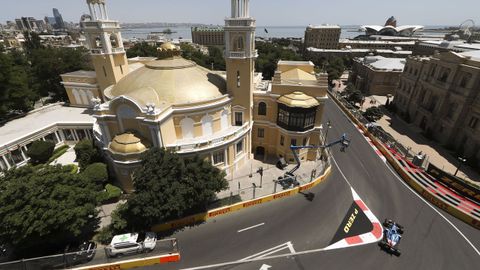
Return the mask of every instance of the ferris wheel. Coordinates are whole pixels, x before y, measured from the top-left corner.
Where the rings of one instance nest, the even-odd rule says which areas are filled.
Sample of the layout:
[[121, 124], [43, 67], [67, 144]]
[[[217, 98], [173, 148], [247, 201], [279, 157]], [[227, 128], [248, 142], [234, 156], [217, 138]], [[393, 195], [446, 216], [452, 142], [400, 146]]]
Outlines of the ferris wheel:
[[475, 22], [471, 19], [469, 19], [460, 24], [458, 32], [463, 35], [467, 40], [472, 36], [472, 32], [475, 27]]

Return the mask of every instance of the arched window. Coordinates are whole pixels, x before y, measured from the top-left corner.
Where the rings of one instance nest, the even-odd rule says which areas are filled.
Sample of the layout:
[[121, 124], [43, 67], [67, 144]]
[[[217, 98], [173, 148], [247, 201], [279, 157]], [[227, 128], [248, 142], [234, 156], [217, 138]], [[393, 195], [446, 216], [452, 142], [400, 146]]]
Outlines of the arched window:
[[228, 112], [227, 110], [224, 110], [221, 115], [221, 129], [224, 130], [228, 128], [229, 127], [229, 123]]
[[262, 102], [261, 101], [258, 105], [258, 115], [264, 115], [264, 117], [267, 113], [267, 107], [266, 103]]
[[243, 36], [236, 36], [233, 41], [233, 51], [243, 51], [244, 49], [244, 40]]
[[203, 117], [201, 121], [202, 121], [202, 126], [203, 136], [209, 136], [213, 134], [213, 117], [209, 115], [207, 115]]
[[110, 36], [110, 41], [112, 48], [116, 48], [120, 47], [120, 45], [118, 41], [118, 37], [117, 34], [113, 33]]
[[194, 136], [194, 120], [190, 118], [184, 118], [180, 123], [182, 131], [183, 138], [186, 139], [193, 138]]
[[126, 105], [122, 105], [118, 107], [117, 112], [117, 116], [123, 119], [134, 119], [136, 118], [136, 114], [135, 110], [130, 107]]

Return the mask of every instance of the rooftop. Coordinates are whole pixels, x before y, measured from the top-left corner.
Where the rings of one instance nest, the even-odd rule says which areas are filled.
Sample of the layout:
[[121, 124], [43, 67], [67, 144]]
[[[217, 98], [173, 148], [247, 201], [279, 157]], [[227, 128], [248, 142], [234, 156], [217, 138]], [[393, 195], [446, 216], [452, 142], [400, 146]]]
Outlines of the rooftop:
[[375, 70], [380, 71], [393, 71], [402, 72], [404, 68], [406, 61], [405, 59], [401, 58], [388, 58], [381, 56], [367, 56], [363, 58], [359, 58], [360, 61], [365, 65], [370, 67]]
[[67, 76], [84, 77], [92, 78], [96, 78], [96, 74], [95, 71], [91, 71], [80, 70], [72, 72], [63, 74], [61, 75]]
[[8, 122], [4, 125], [0, 127], [0, 147], [3, 147], [23, 138], [42, 130], [55, 124], [63, 123], [68, 124], [93, 124], [95, 120], [90, 114], [88, 110], [81, 108], [67, 107], [57, 103], [32, 111], [23, 117]]
[[321, 25], [310, 25], [306, 28], [315, 29], [340, 29], [342, 28], [338, 25], [323, 24]]

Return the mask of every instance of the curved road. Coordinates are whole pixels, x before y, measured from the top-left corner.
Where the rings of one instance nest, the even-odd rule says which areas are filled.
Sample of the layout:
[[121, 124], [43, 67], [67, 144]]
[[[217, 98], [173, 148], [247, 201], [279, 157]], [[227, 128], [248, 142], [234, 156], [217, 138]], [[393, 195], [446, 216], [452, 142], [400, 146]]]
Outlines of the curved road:
[[[328, 135], [330, 139], [339, 137], [344, 132], [348, 133], [352, 143], [345, 153], [333, 148], [334, 157], [333, 172], [327, 181], [310, 190], [316, 196], [311, 202], [300, 194], [291, 198], [269, 203], [212, 220], [205, 224], [178, 232], [173, 237], [178, 237], [182, 259], [180, 263], [148, 267], [146, 269], [180, 269], [240, 260], [244, 258], [264, 255], [268, 253], [272, 256], [290, 253], [288, 241], [296, 252], [322, 248], [329, 244], [352, 203], [351, 193], [345, 177], [380, 221], [386, 218], [394, 219], [406, 228], [400, 247], [403, 254], [399, 257], [392, 256], [380, 250], [376, 244], [369, 244], [364, 246], [317, 252], [303, 255], [283, 257], [211, 269], [260, 269], [263, 264], [271, 266], [270, 270], [285, 269], [398, 269], [476, 269], [480, 264], [480, 255], [476, 249], [480, 248], [480, 232], [472, 227], [427, 204], [424, 200], [406, 186], [390, 167], [381, 160], [363, 137], [334, 103], [330, 99], [325, 106], [324, 121], [331, 120], [333, 126]], [[244, 231], [240, 230], [258, 225], [259, 226]], [[468, 241], [459, 233], [457, 229], [466, 237]]]

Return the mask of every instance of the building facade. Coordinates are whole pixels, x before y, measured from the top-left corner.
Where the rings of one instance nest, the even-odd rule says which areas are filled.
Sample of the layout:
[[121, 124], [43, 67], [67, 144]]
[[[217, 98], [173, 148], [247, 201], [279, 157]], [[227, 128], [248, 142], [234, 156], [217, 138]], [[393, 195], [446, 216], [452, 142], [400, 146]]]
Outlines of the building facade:
[[480, 153], [480, 98], [480, 51], [471, 51], [462, 53], [448, 52], [440, 53], [430, 57], [412, 57], [407, 59], [405, 70], [401, 77], [396, 93], [394, 103], [399, 114], [407, 120], [422, 129], [424, 133], [466, 158], [475, 165], [479, 167]]
[[339, 49], [339, 42], [340, 38], [341, 30], [340, 26], [336, 25], [322, 25], [316, 26], [310, 25], [306, 28], [304, 41], [305, 49], [309, 48], [332, 49]]
[[208, 27], [192, 27], [191, 29], [192, 41], [193, 43], [206, 46], [225, 46], [225, 32], [223, 28], [218, 27], [214, 28]]
[[[85, 33], [90, 45], [95, 72], [80, 71], [62, 75], [70, 103], [79, 106], [91, 106], [96, 120], [93, 126], [93, 137], [107, 159], [111, 173], [126, 192], [133, 192], [133, 173], [140, 165], [142, 153], [153, 147], [160, 147], [174, 151], [184, 157], [199, 156], [231, 175], [256, 155], [261, 160], [284, 158], [294, 161], [289, 145], [316, 144], [320, 142], [321, 120], [327, 87], [327, 75], [316, 77], [311, 62], [280, 62], [275, 77], [272, 81], [261, 81], [261, 76], [256, 75], [254, 70], [257, 53], [255, 46], [256, 21], [249, 15], [249, 0], [231, 0], [231, 14], [225, 21], [224, 31], [226, 72], [214, 72], [181, 57], [180, 49], [171, 43], [163, 43], [159, 49], [158, 58], [138, 58], [126, 60], [118, 24], [106, 17], [105, 0], [87, 0], [91, 13], [89, 18], [85, 18]], [[314, 160], [317, 156], [317, 151], [300, 151], [300, 159]], [[112, 41], [119, 42], [113, 47]], [[130, 62], [128, 66], [122, 64]]]
[[387, 58], [380, 56], [374, 56], [370, 55], [363, 58], [356, 58], [353, 63], [352, 70], [349, 77], [349, 82], [353, 84], [358, 89], [364, 93], [370, 95], [379, 95], [384, 96], [395, 93], [400, 76], [402, 74], [406, 60], [402, 58]]

